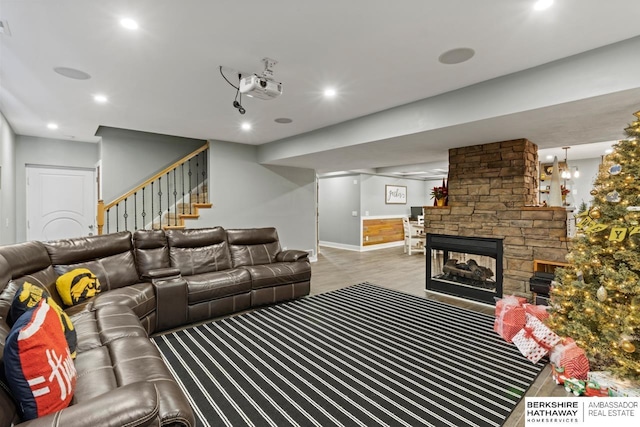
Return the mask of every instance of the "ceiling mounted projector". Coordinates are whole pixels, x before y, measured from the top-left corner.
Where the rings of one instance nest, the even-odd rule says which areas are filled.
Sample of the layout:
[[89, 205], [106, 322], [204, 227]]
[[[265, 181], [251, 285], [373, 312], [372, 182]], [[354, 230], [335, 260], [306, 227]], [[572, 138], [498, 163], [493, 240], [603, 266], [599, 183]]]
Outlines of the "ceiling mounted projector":
[[273, 80], [273, 66], [278, 62], [268, 58], [264, 58], [263, 60], [265, 68], [261, 76], [255, 75], [248, 76], [240, 79], [239, 90], [240, 93], [248, 96], [265, 100], [269, 100], [279, 97], [282, 93], [282, 83]]
[[240, 79], [240, 93], [252, 97], [267, 100], [274, 99], [282, 94], [282, 84], [257, 75], [253, 75]]

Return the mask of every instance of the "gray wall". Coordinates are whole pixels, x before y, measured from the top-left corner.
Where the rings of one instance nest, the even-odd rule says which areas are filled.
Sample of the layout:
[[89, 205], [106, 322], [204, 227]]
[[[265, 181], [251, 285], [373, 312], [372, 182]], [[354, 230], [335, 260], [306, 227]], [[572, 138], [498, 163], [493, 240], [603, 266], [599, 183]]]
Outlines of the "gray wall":
[[[361, 184], [360, 174], [343, 176], [319, 178], [318, 193], [318, 222], [320, 241], [360, 247], [360, 218], [361, 206], [360, 202]], [[356, 212], [357, 216], [352, 216], [352, 212]]]
[[[426, 181], [365, 174], [354, 174], [343, 176], [327, 176], [319, 179], [319, 189], [318, 206], [319, 216], [318, 221], [320, 241], [330, 244], [345, 245], [360, 248], [361, 244], [361, 220], [367, 216], [404, 215], [410, 216], [410, 206], [423, 206], [429, 203]], [[385, 185], [398, 185], [407, 187], [407, 204], [385, 204]], [[351, 216], [355, 210], [357, 216]]]
[[[425, 181], [420, 180], [396, 178], [383, 176], [365, 175], [361, 175], [362, 186], [361, 189], [361, 215], [366, 216], [368, 211], [368, 215], [404, 215], [409, 216], [411, 206], [423, 206], [428, 203], [428, 193]], [[385, 186], [388, 185], [407, 186], [407, 204], [385, 204]]]
[[277, 228], [282, 246], [292, 249], [312, 250], [316, 253], [316, 178], [314, 170], [286, 167], [264, 166], [257, 163], [257, 150], [255, 146], [228, 142], [210, 141], [209, 166], [209, 196], [214, 208], [200, 210], [200, 218], [189, 227], [199, 227], [222, 226], [226, 228], [249, 228], [273, 226]]
[[16, 154], [15, 186], [17, 194], [16, 201], [16, 237], [18, 242], [26, 241], [26, 165], [36, 165], [94, 169], [99, 157], [99, 148], [97, 144], [92, 143], [34, 137], [17, 135]]
[[16, 141], [16, 136], [4, 116], [0, 112], [0, 209], [0, 244], [8, 244], [15, 243], [17, 234], [16, 217], [15, 153]]
[[100, 151], [102, 162], [102, 174], [103, 178], [102, 197], [105, 203], [109, 203], [167, 166], [194, 151], [204, 145], [207, 141], [107, 127], [100, 127], [96, 135], [101, 136]]

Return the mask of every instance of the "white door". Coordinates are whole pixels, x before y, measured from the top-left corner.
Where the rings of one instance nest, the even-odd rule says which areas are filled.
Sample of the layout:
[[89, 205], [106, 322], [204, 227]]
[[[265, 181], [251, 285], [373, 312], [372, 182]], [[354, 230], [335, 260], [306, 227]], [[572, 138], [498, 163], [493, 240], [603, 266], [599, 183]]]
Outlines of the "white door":
[[70, 169], [50, 167], [26, 166], [27, 188], [27, 240], [53, 240], [90, 235], [93, 235], [96, 213], [96, 192], [95, 169]]

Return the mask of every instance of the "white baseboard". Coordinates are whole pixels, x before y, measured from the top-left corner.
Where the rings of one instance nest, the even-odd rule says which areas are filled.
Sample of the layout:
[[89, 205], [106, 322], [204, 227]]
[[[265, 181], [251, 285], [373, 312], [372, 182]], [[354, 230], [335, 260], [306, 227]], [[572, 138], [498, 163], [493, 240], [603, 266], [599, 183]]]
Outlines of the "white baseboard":
[[395, 247], [404, 246], [404, 241], [393, 242], [375, 245], [363, 246], [349, 245], [340, 243], [332, 242], [320, 241], [318, 245], [322, 246], [339, 249], [361, 252], [369, 251], [388, 248]]
[[354, 251], [360, 251], [360, 246], [344, 244], [340, 243], [323, 241], [320, 241], [318, 245], [322, 246], [339, 249]]

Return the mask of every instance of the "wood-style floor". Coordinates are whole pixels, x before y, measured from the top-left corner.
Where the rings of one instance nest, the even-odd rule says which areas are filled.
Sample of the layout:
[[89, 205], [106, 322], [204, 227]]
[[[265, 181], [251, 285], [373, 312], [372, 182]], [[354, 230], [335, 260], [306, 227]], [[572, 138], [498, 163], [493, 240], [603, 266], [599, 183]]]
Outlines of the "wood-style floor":
[[[403, 253], [403, 247], [398, 247], [362, 252], [349, 251], [325, 247], [321, 247], [318, 256], [318, 261], [312, 264], [311, 294], [323, 293], [363, 282], [367, 282], [411, 294], [442, 301], [461, 307], [489, 314], [494, 314], [494, 307], [430, 292], [425, 292], [426, 269], [425, 258], [423, 254], [414, 254], [410, 256]], [[528, 392], [526, 396], [567, 396], [566, 392], [552, 380], [549, 365], [541, 373]], [[523, 399], [503, 426], [507, 427], [525, 427]]]

